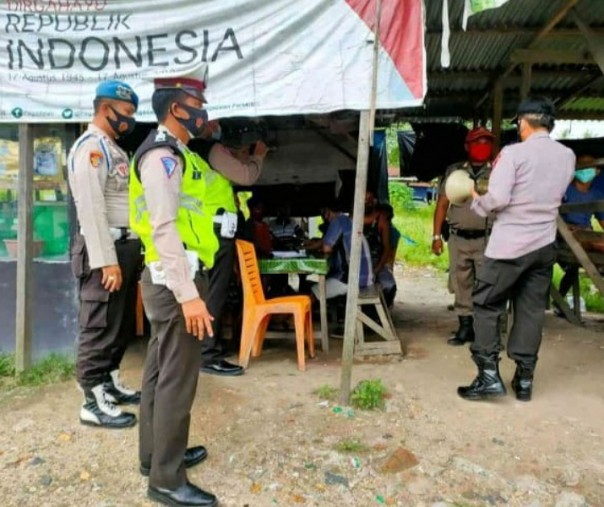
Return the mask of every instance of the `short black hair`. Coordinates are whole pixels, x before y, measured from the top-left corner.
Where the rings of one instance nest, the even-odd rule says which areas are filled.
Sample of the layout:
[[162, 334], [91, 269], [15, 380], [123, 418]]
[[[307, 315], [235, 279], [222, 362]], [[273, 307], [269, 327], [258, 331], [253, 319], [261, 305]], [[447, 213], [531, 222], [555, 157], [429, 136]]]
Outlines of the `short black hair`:
[[532, 128], [546, 128], [550, 133], [553, 129], [555, 124], [556, 110], [554, 103], [550, 100], [544, 97], [528, 97], [519, 104], [517, 111], [517, 115], [518, 119], [525, 119]]
[[329, 210], [336, 213], [341, 212], [343, 211], [343, 207], [341, 202], [337, 199], [333, 199], [322, 206], [322, 210]]
[[184, 93], [181, 89], [169, 88], [161, 88], [154, 91], [152, 97], [152, 108], [157, 118], [158, 122], [163, 122], [169, 114], [171, 105], [176, 102], [182, 102]]
[[386, 203], [380, 203], [382, 204], [377, 204], [375, 210], [383, 212], [387, 219], [390, 221], [393, 219], [394, 215], [394, 210], [393, 208], [390, 204]]
[[253, 194], [247, 201], [247, 205], [250, 210], [255, 207], [259, 205], [263, 205], [263, 201], [259, 195]]
[[553, 116], [546, 114], [527, 113], [520, 116], [519, 119], [524, 119], [533, 129], [542, 128], [546, 128], [550, 133], [554, 128], [555, 124], [555, 120]]

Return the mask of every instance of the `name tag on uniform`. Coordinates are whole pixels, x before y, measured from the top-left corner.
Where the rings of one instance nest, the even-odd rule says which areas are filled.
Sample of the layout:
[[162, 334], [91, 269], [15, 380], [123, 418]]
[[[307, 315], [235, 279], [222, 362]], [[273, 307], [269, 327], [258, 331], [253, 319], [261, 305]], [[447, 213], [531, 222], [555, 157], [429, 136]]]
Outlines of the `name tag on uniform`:
[[[152, 282], [155, 285], [160, 285], [167, 286], [166, 273], [160, 261], [155, 261], [148, 264]], [[199, 259], [196, 252], [185, 250], [189, 267], [189, 275], [191, 280], [194, 280], [196, 274], [199, 269]]]
[[237, 214], [228, 212], [226, 212], [221, 215], [222, 220], [221, 227], [221, 236], [224, 238], [234, 238], [237, 230]]

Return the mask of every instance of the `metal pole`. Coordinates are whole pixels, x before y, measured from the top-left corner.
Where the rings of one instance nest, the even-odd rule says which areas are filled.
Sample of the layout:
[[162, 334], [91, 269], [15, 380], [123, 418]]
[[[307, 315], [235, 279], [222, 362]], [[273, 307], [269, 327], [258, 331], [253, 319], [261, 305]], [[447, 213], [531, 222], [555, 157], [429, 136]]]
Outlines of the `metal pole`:
[[358, 281], [360, 270], [361, 252], [363, 236], [363, 227], [364, 207], [369, 157], [369, 149], [372, 141], [375, 116], [378, 72], [379, 28], [381, 16], [381, 0], [378, 0], [376, 18], [371, 91], [370, 100], [370, 110], [361, 111], [360, 118], [353, 214], [352, 219], [351, 255], [349, 269], [349, 280], [347, 290], [347, 297], [345, 327], [341, 370], [340, 401], [341, 405], [348, 405], [350, 400], [352, 369], [357, 321], [359, 288]]
[[17, 372], [21, 372], [31, 367], [31, 347], [33, 312], [33, 242], [33, 222], [32, 218], [33, 210], [33, 126], [29, 124], [19, 124], [19, 164], [18, 187], [18, 250], [16, 288], [16, 342], [15, 365]]

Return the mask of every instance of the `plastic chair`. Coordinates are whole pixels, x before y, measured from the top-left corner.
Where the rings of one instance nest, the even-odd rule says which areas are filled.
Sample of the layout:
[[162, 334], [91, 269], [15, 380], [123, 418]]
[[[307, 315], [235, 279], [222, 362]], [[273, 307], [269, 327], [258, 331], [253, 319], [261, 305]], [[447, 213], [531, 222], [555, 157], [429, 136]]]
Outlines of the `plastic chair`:
[[314, 357], [314, 342], [312, 322], [311, 301], [309, 297], [303, 295], [272, 298], [267, 300], [264, 296], [255, 249], [252, 243], [236, 239], [236, 244], [241, 275], [244, 299], [239, 362], [245, 369], [248, 365], [251, 354], [254, 358], [260, 355], [270, 317], [274, 314], [293, 314], [295, 322], [295, 329], [297, 348], [298, 369], [305, 372], [305, 352], [304, 341], [306, 335], [310, 358]]

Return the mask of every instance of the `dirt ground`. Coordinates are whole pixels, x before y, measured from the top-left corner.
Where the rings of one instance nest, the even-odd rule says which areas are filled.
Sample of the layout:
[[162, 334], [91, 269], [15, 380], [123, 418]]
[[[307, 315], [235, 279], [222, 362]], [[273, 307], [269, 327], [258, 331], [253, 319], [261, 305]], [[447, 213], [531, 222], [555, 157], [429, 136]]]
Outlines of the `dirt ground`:
[[[549, 314], [532, 403], [517, 402], [512, 395], [493, 403], [470, 403], [457, 398], [456, 386], [470, 382], [475, 371], [466, 348], [447, 347], [446, 339], [455, 326], [455, 316], [445, 308], [451, 301], [441, 275], [407, 270], [400, 280], [394, 319], [410, 345], [406, 359], [356, 362], [353, 373], [354, 381], [379, 377], [391, 391], [385, 412], [339, 411], [332, 402], [325, 406], [312, 391], [323, 385], [339, 386], [341, 341], [332, 340], [332, 351], [308, 362], [306, 373], [297, 372], [293, 343], [272, 344], [241, 378], [229, 378], [201, 375], [193, 411], [190, 443], [207, 445], [210, 455], [206, 462], [188, 471], [190, 480], [218, 494], [222, 507], [305, 506], [518, 506], [604, 506], [604, 336], [601, 322], [592, 319], [588, 329], [576, 328]], [[81, 399], [73, 381], [38, 389], [0, 393], [0, 506], [85, 506], [106, 507], [154, 505], [146, 499], [146, 480], [137, 473], [137, 429], [110, 431], [80, 426], [77, 416]], [[125, 380], [131, 385], [139, 385], [145, 345], [141, 342], [130, 348], [125, 365]], [[340, 452], [335, 447], [352, 438], [366, 447], [355, 453]], [[514, 371], [511, 362], [505, 358], [502, 370], [508, 385]]]

